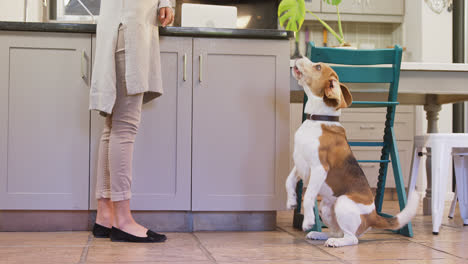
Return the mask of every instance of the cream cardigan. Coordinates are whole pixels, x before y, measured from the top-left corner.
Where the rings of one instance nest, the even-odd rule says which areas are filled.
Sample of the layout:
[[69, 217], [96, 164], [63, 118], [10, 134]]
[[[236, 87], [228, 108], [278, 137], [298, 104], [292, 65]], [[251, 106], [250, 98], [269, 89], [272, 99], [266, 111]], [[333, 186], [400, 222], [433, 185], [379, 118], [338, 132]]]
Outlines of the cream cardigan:
[[119, 25], [123, 24], [124, 29], [126, 62], [126, 73], [127, 91], [129, 95], [144, 93], [144, 103], [149, 101], [161, 95], [163, 91], [160, 60], [159, 35], [157, 23], [158, 10], [163, 7], [171, 7], [170, 0], [102, 0], [100, 16], [97, 27], [97, 45], [90, 92], [90, 109], [100, 111], [111, 115], [116, 97], [116, 86], [115, 53]]

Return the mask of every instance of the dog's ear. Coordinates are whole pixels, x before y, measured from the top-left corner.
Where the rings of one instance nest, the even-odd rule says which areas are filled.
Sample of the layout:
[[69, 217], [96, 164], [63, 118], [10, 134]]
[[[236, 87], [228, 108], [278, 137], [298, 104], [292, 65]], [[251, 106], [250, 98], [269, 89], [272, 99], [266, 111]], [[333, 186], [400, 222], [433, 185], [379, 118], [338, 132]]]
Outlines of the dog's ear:
[[349, 106], [352, 104], [353, 99], [348, 87], [345, 85], [340, 83], [341, 92], [341, 96], [342, 96], [340, 104], [337, 108], [337, 109], [350, 107]]
[[338, 109], [345, 108], [350, 106], [352, 102], [352, 96], [349, 90], [345, 85], [340, 83], [335, 77], [329, 79], [324, 91], [324, 101], [328, 106], [335, 107], [337, 111]]

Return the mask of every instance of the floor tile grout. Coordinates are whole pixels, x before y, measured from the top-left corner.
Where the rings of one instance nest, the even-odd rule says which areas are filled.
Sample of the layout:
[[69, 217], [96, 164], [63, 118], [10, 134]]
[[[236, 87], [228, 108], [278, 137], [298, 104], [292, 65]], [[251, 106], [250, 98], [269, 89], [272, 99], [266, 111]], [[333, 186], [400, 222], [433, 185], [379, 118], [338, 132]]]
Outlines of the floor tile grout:
[[88, 237], [88, 239], [87, 243], [83, 249], [82, 253], [80, 257], [80, 261], [77, 263], [80, 264], [86, 263], [86, 262], [88, 254], [89, 247], [94, 238], [93, 234], [91, 232]]
[[201, 242], [199, 238], [195, 233], [191, 233], [192, 237], [193, 236], [197, 243], [199, 247], [206, 256], [207, 256], [211, 263], [215, 263], [216, 264], [217, 262], [216, 260], [209, 251]]
[[[348, 262], [338, 257], [333, 255], [319, 247], [315, 245], [309, 243], [303, 239], [302, 242], [314, 247], [323, 253], [334, 258], [338, 261], [342, 263], [348, 263]], [[296, 235], [293, 234], [286, 230], [281, 227], [277, 226], [277, 229], [288, 234], [289, 235], [295, 238], [297, 238]]]
[[423, 244], [426, 242], [417, 242], [409, 240], [410, 242], [418, 244], [424, 247], [431, 248], [429, 249], [434, 250], [442, 253], [447, 254], [451, 256], [455, 257], [459, 259], [464, 259], [464, 258], [453, 254], [436, 248]]
[[[449, 252], [444, 251], [436, 248], [434, 248], [428, 245], [423, 244], [428, 242], [423, 242], [413, 241], [408, 238], [405, 237], [400, 239], [410, 243], [414, 243], [425, 247], [448, 255], [452, 257], [454, 257], [458, 259], [465, 259], [465, 258], [455, 255]], [[277, 229], [286, 233], [294, 237], [297, 237], [294, 234], [280, 227], [277, 227]], [[322, 249], [316, 245], [311, 244], [309, 245], [314, 246], [321, 251], [328, 254], [329, 255], [334, 257], [339, 258], [339, 257], [329, 254], [328, 252]], [[338, 259], [344, 263], [350, 263], [346, 261], [344, 261], [346, 260]], [[390, 260], [405, 260], [407, 259], [387, 259]], [[435, 259], [445, 259], [443, 258], [432, 258]], [[385, 242], [388, 243], [394, 243], [392, 242]], [[413, 259], [409, 259], [407, 260], [412, 260]]]

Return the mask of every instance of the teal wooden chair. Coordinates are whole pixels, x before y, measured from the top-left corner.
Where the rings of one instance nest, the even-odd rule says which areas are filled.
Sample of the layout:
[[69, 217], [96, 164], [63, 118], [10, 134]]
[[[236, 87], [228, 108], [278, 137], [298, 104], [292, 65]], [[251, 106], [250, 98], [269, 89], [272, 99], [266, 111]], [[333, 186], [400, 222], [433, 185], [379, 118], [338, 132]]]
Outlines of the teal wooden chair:
[[[382, 212], [382, 208], [388, 165], [390, 162], [393, 168], [400, 209], [401, 210], [405, 207], [407, 200], [398, 151], [394, 129], [394, 122], [396, 107], [399, 104], [397, 100], [400, 72], [402, 52], [402, 48], [398, 45], [391, 49], [361, 50], [355, 50], [321, 47], [316, 47], [312, 41], [308, 45], [307, 54], [308, 58], [315, 62], [322, 62], [332, 64], [338, 64], [331, 67], [337, 72], [341, 83], [389, 83], [388, 97], [388, 101], [354, 101], [351, 107], [355, 108], [372, 107], [387, 107], [387, 112], [383, 137], [383, 141], [379, 142], [348, 142], [351, 147], [357, 146], [374, 147], [381, 148], [381, 156], [379, 160], [357, 160], [361, 163], [380, 163], [377, 188], [375, 199], [376, 210], [379, 215], [386, 217], [393, 217]], [[303, 216], [300, 211], [301, 209], [303, 182], [299, 181], [296, 188], [298, 200], [298, 205], [295, 211], [293, 225], [297, 228], [301, 228], [302, 224]], [[316, 217], [316, 224], [311, 230], [320, 232], [323, 225], [318, 216], [317, 201], [314, 209]], [[413, 236], [411, 223], [398, 231], [398, 233], [411, 237]], [[304, 94], [304, 108], [308, 97]], [[303, 113], [303, 121], [307, 118]], [[372, 66], [366, 67], [362, 65]]]

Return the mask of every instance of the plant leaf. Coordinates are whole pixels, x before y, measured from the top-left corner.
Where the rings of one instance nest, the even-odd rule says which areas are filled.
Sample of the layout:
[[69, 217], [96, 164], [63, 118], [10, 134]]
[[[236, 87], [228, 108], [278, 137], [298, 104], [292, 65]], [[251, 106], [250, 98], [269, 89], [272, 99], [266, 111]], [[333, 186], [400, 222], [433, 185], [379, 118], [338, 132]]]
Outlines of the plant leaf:
[[306, 12], [304, 0], [282, 0], [278, 8], [278, 14], [280, 25], [287, 30], [293, 31], [297, 33], [300, 29], [304, 21], [305, 17], [305, 12]]
[[335, 6], [339, 5], [342, 1], [343, 0], [325, 0], [323, 1], [331, 5]]

